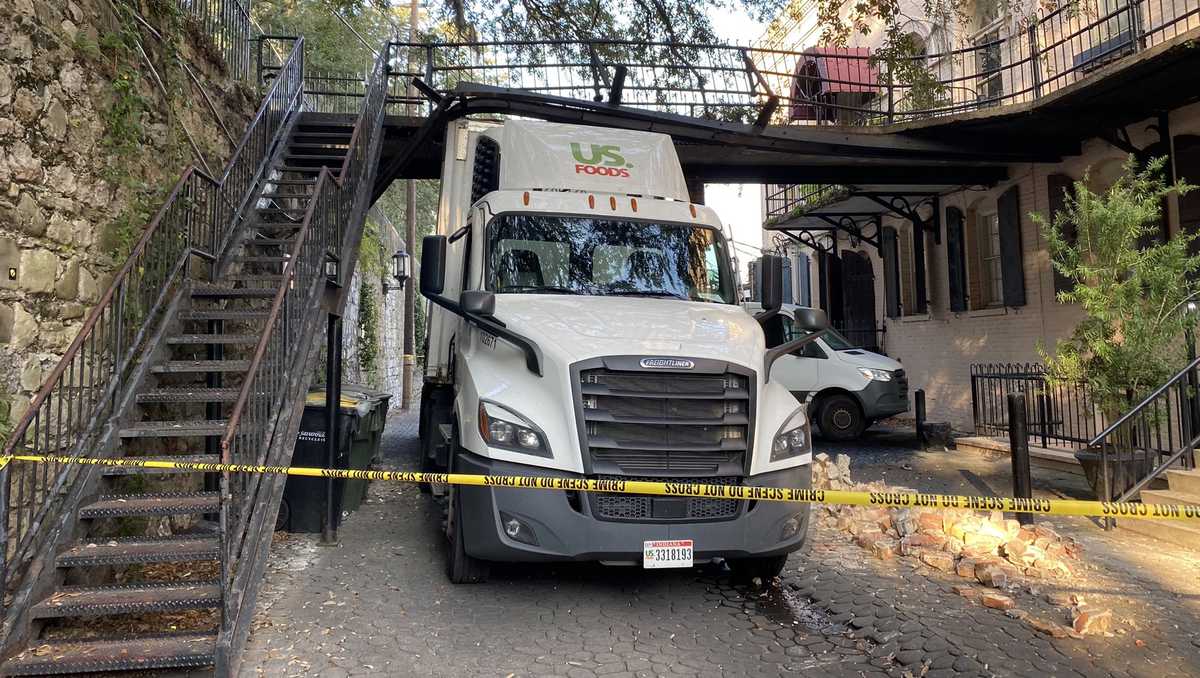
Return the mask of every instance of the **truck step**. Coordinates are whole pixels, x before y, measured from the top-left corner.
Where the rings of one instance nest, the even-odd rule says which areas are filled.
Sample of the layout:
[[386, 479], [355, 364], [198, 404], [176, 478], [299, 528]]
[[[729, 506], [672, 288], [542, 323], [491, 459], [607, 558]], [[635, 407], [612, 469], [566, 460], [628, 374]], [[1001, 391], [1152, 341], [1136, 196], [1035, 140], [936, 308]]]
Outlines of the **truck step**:
[[223, 420], [200, 420], [198, 421], [143, 421], [120, 429], [119, 436], [124, 439], [135, 438], [143, 438], [212, 437], [225, 435], [227, 422]]
[[[175, 474], [192, 474], [197, 472], [183, 470], [128, 466], [103, 466], [101, 473], [106, 476], [116, 476], [154, 474], [158, 475]], [[220, 463], [221, 459], [220, 454], [202, 454], [200, 455], [182, 455], [146, 457], [125, 457], [125, 458], [149, 461], [164, 461], [190, 463]]]
[[217, 537], [184, 535], [158, 538], [150, 537], [135, 537], [79, 542], [56, 557], [56, 565], [63, 568], [72, 567], [86, 567], [173, 562], [210, 561], [220, 558], [220, 543]]
[[86, 519], [201, 514], [218, 512], [220, 506], [219, 493], [214, 492], [172, 493], [125, 495], [105, 495], [80, 509], [80, 519]]
[[191, 297], [196, 298], [216, 299], [231, 298], [273, 298], [278, 292], [277, 288], [234, 288], [211, 286], [197, 286], [192, 288]]
[[162, 403], [230, 403], [236, 401], [240, 392], [239, 388], [195, 388], [183, 386], [185, 387], [175, 387], [159, 388], [139, 393], [136, 398], [139, 404]]
[[250, 360], [172, 360], [151, 367], [152, 372], [158, 374], [214, 373], [219, 372], [246, 372], [250, 366]]
[[31, 608], [31, 614], [36, 618], [53, 618], [148, 613], [219, 607], [222, 597], [220, 584], [216, 581], [185, 581], [161, 583], [140, 583], [127, 585], [90, 587], [80, 586], [65, 586]]
[[258, 335], [242, 334], [184, 334], [168, 337], [167, 343], [171, 345], [255, 345], [258, 341]]
[[102, 672], [201, 668], [211, 666], [215, 662], [216, 633], [189, 633], [152, 637], [138, 637], [104, 640], [60, 640], [45, 642], [34, 641], [31, 647], [5, 662], [2, 667], [3, 674], [9, 676], [87, 674]]
[[248, 311], [213, 309], [209, 310], [187, 310], [179, 312], [179, 319], [186, 321], [205, 321], [214, 320], [247, 321], [266, 320], [269, 314], [265, 311]]

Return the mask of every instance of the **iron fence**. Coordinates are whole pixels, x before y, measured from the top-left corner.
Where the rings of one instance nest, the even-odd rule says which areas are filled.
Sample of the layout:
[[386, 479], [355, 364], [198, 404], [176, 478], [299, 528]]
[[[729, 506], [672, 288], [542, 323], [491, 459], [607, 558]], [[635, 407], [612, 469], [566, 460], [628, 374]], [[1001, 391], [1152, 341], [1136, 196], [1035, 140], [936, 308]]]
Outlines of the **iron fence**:
[[211, 42], [213, 49], [219, 54], [231, 76], [241, 80], [248, 80], [253, 74], [251, 67], [251, 34], [252, 21], [248, 6], [244, 6], [241, 0], [179, 0], [179, 8], [194, 22], [197, 27]]
[[1048, 378], [1042, 365], [1037, 363], [991, 363], [971, 365], [971, 390], [974, 433], [987, 436], [1007, 436], [1009, 427], [1006, 397], [1010, 393], [1025, 394], [1026, 420], [1031, 437], [1043, 447], [1079, 448], [1086, 446], [1105, 425], [1105, 420], [1087, 384], [1052, 380]]

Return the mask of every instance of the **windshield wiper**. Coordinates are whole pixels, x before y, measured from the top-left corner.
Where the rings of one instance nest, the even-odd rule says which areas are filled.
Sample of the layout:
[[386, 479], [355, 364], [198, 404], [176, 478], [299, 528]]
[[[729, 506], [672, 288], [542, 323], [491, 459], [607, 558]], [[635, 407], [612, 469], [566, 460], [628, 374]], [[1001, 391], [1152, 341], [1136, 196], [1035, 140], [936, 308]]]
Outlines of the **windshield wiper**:
[[617, 296], [643, 296], [650, 297], [673, 298], [687, 301], [687, 297], [680, 294], [664, 290], [622, 290], [610, 292]]
[[517, 292], [519, 293], [528, 292], [545, 292], [574, 295], [581, 294], [578, 290], [558, 286], [538, 285], [534, 286], [524, 285], [518, 285], [514, 286], [507, 286], [497, 291], [501, 293]]

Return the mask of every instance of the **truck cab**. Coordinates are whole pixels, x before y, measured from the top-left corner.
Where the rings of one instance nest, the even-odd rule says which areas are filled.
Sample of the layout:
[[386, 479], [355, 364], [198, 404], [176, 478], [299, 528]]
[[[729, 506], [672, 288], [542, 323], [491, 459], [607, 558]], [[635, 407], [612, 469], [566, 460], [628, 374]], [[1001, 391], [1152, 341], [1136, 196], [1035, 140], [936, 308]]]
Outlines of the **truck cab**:
[[[829, 329], [817, 339], [774, 363], [771, 378], [784, 385], [802, 402], [811, 398], [809, 412], [821, 435], [831, 440], [844, 441], [856, 439], [875, 421], [906, 412], [909, 408], [908, 382], [901, 362], [857, 346], [835, 330]], [[811, 310], [802, 306], [782, 304], [778, 313], [765, 327], [768, 346], [776, 346], [808, 334], [795, 319]], [[761, 307], [756, 304], [746, 306], [751, 313], [759, 311]]]
[[[768, 350], [761, 322], [741, 310], [728, 244], [713, 210], [690, 201], [672, 142], [666, 135], [510, 119], [499, 125], [462, 121], [448, 129], [437, 234], [422, 241], [421, 293], [430, 301], [421, 427], [424, 469], [472, 474], [670, 481], [809, 488], [811, 447], [807, 414], [788, 388], [765, 377], [777, 354]], [[463, 486], [430, 489], [446, 493], [449, 578], [457, 584], [484, 580], [490, 562], [589, 561], [648, 567], [681, 567], [721, 560], [743, 576], [773, 577], [806, 538], [809, 514], [806, 504]]]

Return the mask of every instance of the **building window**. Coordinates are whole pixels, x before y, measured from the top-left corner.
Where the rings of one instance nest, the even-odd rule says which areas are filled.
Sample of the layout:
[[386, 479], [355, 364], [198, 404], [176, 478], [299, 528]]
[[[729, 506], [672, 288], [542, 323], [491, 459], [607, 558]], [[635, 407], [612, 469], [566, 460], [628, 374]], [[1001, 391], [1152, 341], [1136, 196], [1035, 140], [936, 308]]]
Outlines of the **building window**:
[[1003, 269], [1000, 244], [1000, 226], [998, 213], [982, 213], [978, 216], [977, 231], [980, 249], [979, 254], [982, 265], [980, 273], [981, 277], [980, 286], [984, 296], [983, 305], [990, 307], [1002, 306], [1003, 302]]

